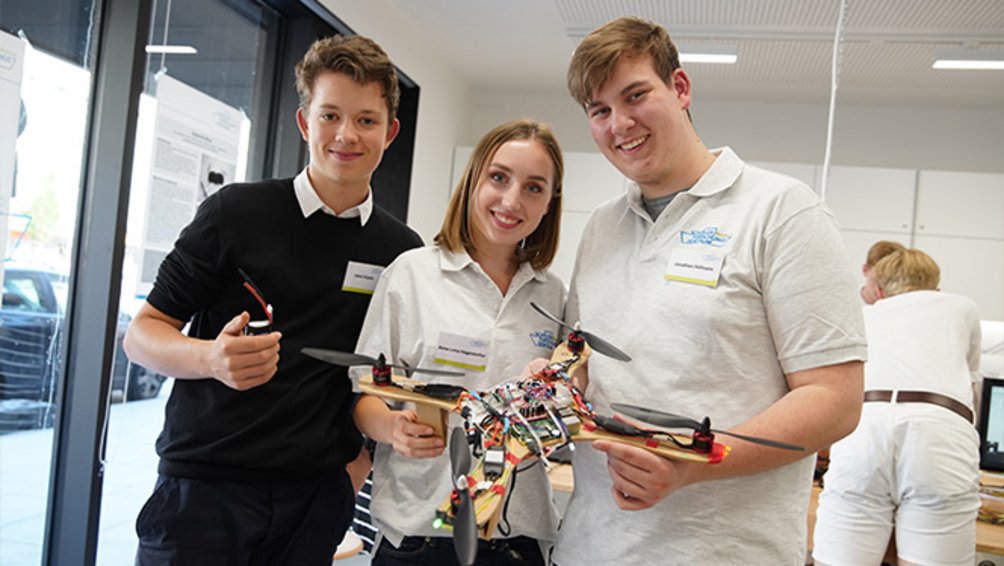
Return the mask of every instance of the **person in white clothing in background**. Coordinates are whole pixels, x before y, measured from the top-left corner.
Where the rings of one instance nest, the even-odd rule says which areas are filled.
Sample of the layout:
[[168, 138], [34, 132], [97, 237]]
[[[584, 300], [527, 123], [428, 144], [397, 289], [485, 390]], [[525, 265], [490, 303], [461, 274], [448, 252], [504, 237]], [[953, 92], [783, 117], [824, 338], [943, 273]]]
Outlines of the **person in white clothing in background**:
[[905, 249], [903, 245], [897, 242], [885, 240], [880, 240], [873, 244], [868, 251], [865, 262], [862, 266], [862, 273], [865, 278], [865, 282], [860, 291], [862, 299], [868, 305], [874, 304], [878, 300], [877, 287], [875, 281], [874, 268], [881, 259], [898, 251]]
[[831, 447], [831, 463], [820, 498], [814, 535], [813, 559], [818, 566], [877, 564], [881, 561], [894, 526], [898, 564], [973, 565], [975, 558], [976, 517], [979, 506], [979, 438], [973, 423], [972, 388], [980, 363], [980, 322], [976, 304], [966, 297], [937, 291], [941, 271], [932, 258], [917, 249], [906, 249], [885, 257], [873, 268], [877, 301], [864, 309], [868, 346], [863, 413], [857, 430]]

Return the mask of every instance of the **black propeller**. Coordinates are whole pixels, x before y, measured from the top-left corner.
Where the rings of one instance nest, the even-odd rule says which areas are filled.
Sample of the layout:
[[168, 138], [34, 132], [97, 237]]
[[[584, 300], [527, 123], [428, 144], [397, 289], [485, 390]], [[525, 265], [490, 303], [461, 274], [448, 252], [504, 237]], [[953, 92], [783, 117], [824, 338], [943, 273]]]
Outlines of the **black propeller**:
[[599, 353], [620, 361], [627, 362], [631, 361], [631, 357], [612, 344], [595, 335], [580, 329], [565, 322], [547, 311], [532, 301], [530, 304], [532, 308], [550, 320], [578, 335], [582, 336], [592, 349]]
[[349, 367], [347, 366], [367, 365], [381, 368], [386, 367], [401, 369], [407, 372], [419, 372], [432, 375], [455, 376], [463, 376], [463, 372], [447, 370], [422, 368], [413, 368], [406, 365], [388, 364], [385, 357], [382, 353], [376, 358], [360, 354], [317, 348], [306, 347], [301, 350], [304, 354], [319, 360], [335, 365]]
[[454, 533], [454, 546], [459, 563], [464, 566], [470, 566], [474, 564], [476, 557], [478, 545], [477, 524], [467, 478], [471, 463], [471, 457], [466, 435], [462, 429], [458, 427], [452, 430], [449, 448], [453, 482], [459, 498], [453, 525]]
[[688, 428], [701, 432], [710, 432], [730, 436], [754, 443], [777, 448], [796, 451], [805, 451], [804, 447], [767, 439], [759, 438], [728, 431], [710, 428], [710, 419], [706, 417], [703, 422], [677, 415], [620, 403], [612, 403], [611, 407], [618, 412], [633, 418], [664, 428]]

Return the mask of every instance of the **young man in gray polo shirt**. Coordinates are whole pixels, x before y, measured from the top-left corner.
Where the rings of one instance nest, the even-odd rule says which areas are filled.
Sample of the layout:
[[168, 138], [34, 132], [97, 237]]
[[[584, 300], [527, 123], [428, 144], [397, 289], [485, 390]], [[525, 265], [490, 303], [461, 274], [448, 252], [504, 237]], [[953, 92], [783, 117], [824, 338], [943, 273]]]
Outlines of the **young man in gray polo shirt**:
[[584, 108], [592, 135], [601, 152], [632, 182], [626, 194], [597, 208], [583, 233], [565, 316], [618, 344], [630, 345], [631, 365], [594, 357], [590, 360], [588, 394], [598, 413], [611, 414], [610, 403], [622, 402], [695, 417], [710, 416], [714, 426], [807, 447], [805, 452], [786, 451], [722, 437], [733, 449], [723, 463], [711, 465], [667, 461], [640, 449], [602, 441], [576, 453], [576, 490], [561, 528], [554, 558], [558, 564], [803, 564], [805, 552], [806, 512], [813, 469], [812, 452], [852, 432], [859, 418], [862, 396], [862, 362], [866, 353], [861, 312], [841, 238], [829, 212], [810, 189], [796, 180], [746, 165], [731, 149], [707, 150], [690, 122], [691, 83], [664, 28], [643, 20], [623, 17], [595, 30], [578, 46], [569, 70], [569, 89]]

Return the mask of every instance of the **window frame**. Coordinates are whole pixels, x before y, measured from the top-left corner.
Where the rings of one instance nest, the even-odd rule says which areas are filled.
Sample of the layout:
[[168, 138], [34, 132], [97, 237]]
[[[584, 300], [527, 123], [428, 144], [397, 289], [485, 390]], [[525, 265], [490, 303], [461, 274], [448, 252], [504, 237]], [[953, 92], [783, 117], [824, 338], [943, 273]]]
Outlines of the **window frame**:
[[[97, 557], [99, 520], [104, 476], [104, 439], [106, 434], [125, 245], [125, 236], [139, 101], [144, 89], [147, 62], [145, 50], [152, 24], [153, 0], [95, 0], [96, 39], [85, 57], [93, 74], [80, 194], [67, 289], [66, 330], [61, 337], [65, 361], [57, 377], [57, 402], [42, 561], [46, 565], [74, 564], [93, 565]], [[247, 0], [273, 12], [268, 18], [275, 31], [262, 48], [261, 74], [255, 85], [257, 117], [263, 122], [251, 140], [249, 178], [293, 176], [306, 164], [307, 152], [295, 124], [296, 96], [291, 68], [314, 39], [332, 31], [347, 34], [355, 33], [315, 0]], [[408, 95], [410, 143], [395, 143], [401, 156], [390, 165], [394, 187], [381, 188], [376, 200], [394, 202], [390, 209], [404, 221], [407, 210], [417, 114], [418, 86], [400, 70], [402, 89], [412, 89]], [[235, 5], [246, 0], [221, 0]]]

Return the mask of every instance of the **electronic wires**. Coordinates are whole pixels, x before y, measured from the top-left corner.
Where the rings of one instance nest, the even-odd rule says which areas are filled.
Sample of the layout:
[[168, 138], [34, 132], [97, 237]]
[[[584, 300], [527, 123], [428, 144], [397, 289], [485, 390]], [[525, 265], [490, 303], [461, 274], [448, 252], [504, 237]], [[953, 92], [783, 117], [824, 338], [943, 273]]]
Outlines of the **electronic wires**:
[[242, 268], [238, 268], [238, 272], [244, 280], [243, 287], [247, 289], [258, 302], [261, 306], [268, 320], [270, 325], [273, 323], [272, 307], [266, 303], [261, 292], [248, 275]]

